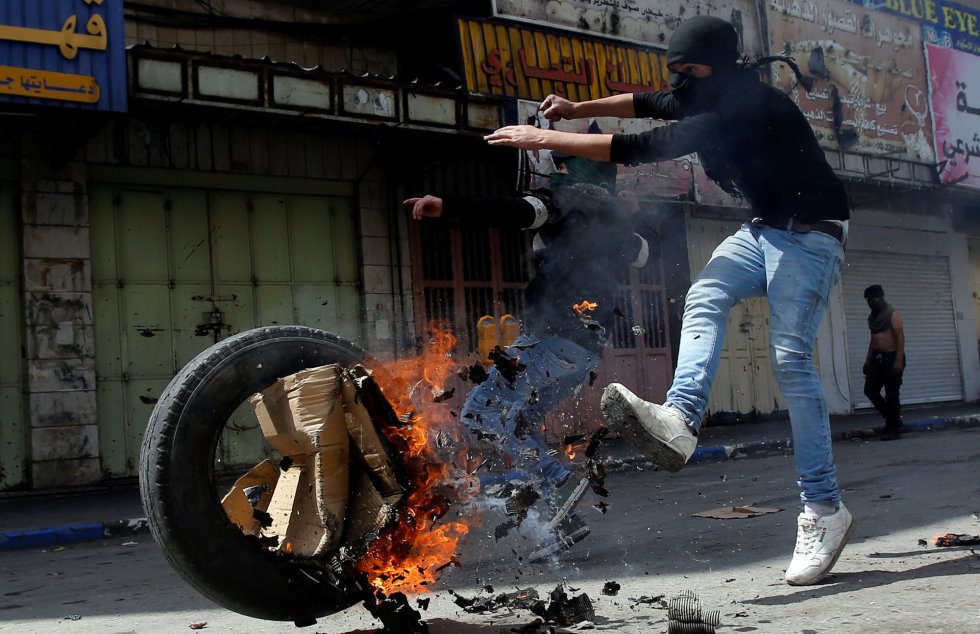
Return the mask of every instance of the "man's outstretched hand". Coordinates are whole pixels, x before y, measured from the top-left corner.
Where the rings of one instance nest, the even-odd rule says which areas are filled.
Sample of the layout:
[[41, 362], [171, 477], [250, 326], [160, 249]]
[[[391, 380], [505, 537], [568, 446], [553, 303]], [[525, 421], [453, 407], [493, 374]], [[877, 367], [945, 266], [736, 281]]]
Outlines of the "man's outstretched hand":
[[403, 201], [403, 206], [411, 207], [411, 214], [413, 219], [419, 220], [425, 217], [441, 217], [443, 209], [443, 200], [438, 197], [430, 195], [425, 195], [421, 197], [415, 197], [409, 198]]
[[503, 127], [484, 137], [488, 144], [512, 147], [527, 150], [545, 149], [545, 142], [548, 131], [531, 125], [514, 125]]

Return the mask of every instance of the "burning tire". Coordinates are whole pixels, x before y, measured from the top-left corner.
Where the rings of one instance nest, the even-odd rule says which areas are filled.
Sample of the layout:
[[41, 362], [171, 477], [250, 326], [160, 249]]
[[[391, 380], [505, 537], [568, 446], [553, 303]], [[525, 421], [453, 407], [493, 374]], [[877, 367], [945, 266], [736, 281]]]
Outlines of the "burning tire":
[[152, 534], [179, 575], [210, 599], [229, 609], [256, 618], [294, 622], [300, 626], [353, 605], [361, 598], [342, 591], [316, 569], [308, 569], [287, 558], [256, 546], [229, 519], [219, 500], [213, 463], [223, 426], [238, 406], [282, 377], [307, 369], [330, 364], [346, 366], [362, 359], [366, 353], [355, 345], [329, 333], [301, 326], [278, 326], [257, 329], [238, 334], [205, 350], [184, 367], [163, 392], [150, 418], [141, 449], [140, 490]]

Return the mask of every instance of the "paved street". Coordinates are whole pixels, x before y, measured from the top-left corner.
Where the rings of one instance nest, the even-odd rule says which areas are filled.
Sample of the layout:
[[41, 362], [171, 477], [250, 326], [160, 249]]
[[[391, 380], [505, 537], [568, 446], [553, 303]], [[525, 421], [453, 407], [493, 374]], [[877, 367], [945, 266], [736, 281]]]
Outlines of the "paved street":
[[[695, 590], [707, 609], [721, 610], [721, 632], [800, 633], [964, 633], [980, 629], [976, 585], [980, 575], [980, 557], [965, 548], [946, 549], [919, 545], [918, 540], [945, 533], [980, 533], [980, 428], [909, 434], [899, 442], [853, 441], [834, 443], [847, 503], [858, 522], [855, 536], [835, 568], [836, 573], [819, 586], [794, 589], [781, 580], [794, 544], [797, 501], [791, 457], [778, 456], [693, 465], [677, 474], [648, 471], [611, 474], [607, 480], [610, 510], [603, 516], [587, 502], [583, 511], [594, 531], [591, 537], [563, 557], [560, 564], [535, 566], [519, 560], [513, 551], [527, 552], [532, 540], [531, 526], [494, 544], [493, 531], [501, 516], [486, 512], [482, 528], [474, 530], [460, 558], [465, 567], [447, 571], [423, 616], [434, 633], [504, 632], [535, 619], [528, 611], [474, 615], [459, 610], [445, 589], [451, 587], [464, 596], [477, 596], [488, 583], [499, 593], [533, 585], [544, 595], [564, 579], [571, 587], [569, 594], [588, 593], [596, 605], [596, 630], [629, 633], [664, 632], [668, 628], [665, 610], [634, 599]], [[125, 539], [111, 539], [56, 548], [0, 552], [0, 632], [81, 634], [182, 632], [193, 623], [208, 622], [205, 631], [242, 633], [283, 632], [369, 633], [380, 627], [360, 606], [321, 621], [315, 626], [298, 631], [292, 624], [258, 621], [223, 610], [197, 594], [172, 571], [147, 534]], [[691, 516], [700, 510], [750, 504], [783, 508], [782, 512], [741, 520], [717, 520]], [[600, 589], [611, 579], [623, 586], [617, 596], [603, 596]]]

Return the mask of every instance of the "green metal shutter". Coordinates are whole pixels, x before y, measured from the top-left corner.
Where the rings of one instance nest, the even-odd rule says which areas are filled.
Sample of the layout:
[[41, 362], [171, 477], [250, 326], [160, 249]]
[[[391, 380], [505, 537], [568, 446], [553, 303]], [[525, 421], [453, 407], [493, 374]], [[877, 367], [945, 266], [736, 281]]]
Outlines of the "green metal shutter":
[[12, 183], [2, 182], [0, 186], [0, 491], [20, 487], [26, 483], [26, 467], [27, 439], [23, 403], [23, 380], [22, 325], [20, 316], [21, 298], [19, 291], [20, 264], [19, 231], [16, 219], [15, 192]]
[[[100, 428], [104, 472], [108, 477], [134, 475], [142, 433], [157, 398], [172, 377], [195, 355], [218, 340], [256, 326], [297, 323], [327, 330], [356, 341], [360, 338], [359, 272], [352, 201], [345, 198], [195, 190], [138, 191], [134, 188], [99, 186], [90, 188]], [[247, 404], [229, 422], [220, 442], [219, 461], [225, 466], [252, 465], [264, 456], [265, 444]]]
[[949, 257], [933, 255], [895, 254], [879, 252], [848, 250], [842, 280], [847, 332], [848, 360], [852, 405], [857, 408], [873, 407], [863, 392], [864, 380], [862, 368], [867, 353], [870, 335], [867, 323], [868, 309], [863, 293], [865, 288], [873, 284], [882, 284], [888, 302], [901, 312], [905, 331], [907, 364], [900, 393], [902, 404], [930, 403], [963, 400], [963, 381], [960, 364], [959, 344], [952, 292]]

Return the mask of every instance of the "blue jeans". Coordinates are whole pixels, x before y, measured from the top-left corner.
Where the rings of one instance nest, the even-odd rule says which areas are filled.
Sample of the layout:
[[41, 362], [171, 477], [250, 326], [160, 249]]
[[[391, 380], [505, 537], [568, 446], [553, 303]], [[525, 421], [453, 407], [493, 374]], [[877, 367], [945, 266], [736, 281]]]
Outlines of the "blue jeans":
[[511, 384], [495, 366], [490, 370], [488, 379], [474, 388], [468, 395], [460, 415], [462, 422], [482, 439], [489, 442], [494, 455], [501, 460], [492, 468], [513, 471], [503, 476], [494, 476], [481, 471], [481, 484], [488, 485], [504, 479], [539, 479], [552, 486], [559, 486], [569, 477], [570, 469], [548, 454], [548, 448], [541, 436], [540, 431], [545, 415], [562, 401], [575, 393], [598, 363], [600, 354], [562, 337], [551, 335], [540, 337], [521, 335], [507, 351], [512, 356], [517, 356], [526, 369], [518, 374]]
[[818, 327], [827, 307], [830, 292], [839, 280], [843, 251], [841, 243], [832, 236], [819, 232], [797, 233], [755, 224], [747, 224], [719, 245], [687, 294], [675, 377], [666, 401], [681, 411], [694, 431], [698, 432], [705, 411], [712, 382], [717, 370], [729, 312], [736, 303], [745, 298], [765, 296], [768, 300], [770, 315], [770, 354], [775, 378], [788, 405], [801, 498], [805, 502], [839, 503], [840, 495], [832, 453], [829, 416], [822, 386], [813, 361], [813, 349]]

